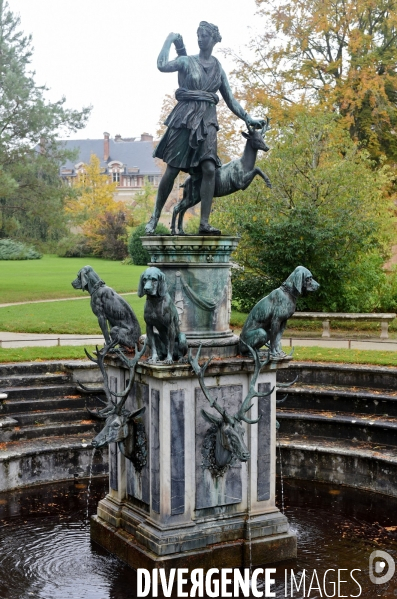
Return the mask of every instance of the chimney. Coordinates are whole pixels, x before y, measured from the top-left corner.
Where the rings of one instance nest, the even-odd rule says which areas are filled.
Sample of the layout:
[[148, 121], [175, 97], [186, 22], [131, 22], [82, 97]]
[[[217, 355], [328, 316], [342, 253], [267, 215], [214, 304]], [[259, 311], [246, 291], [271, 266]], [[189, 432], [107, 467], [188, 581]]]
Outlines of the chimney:
[[142, 133], [141, 136], [141, 141], [146, 141], [153, 142], [153, 136], [147, 133]]
[[120, 134], [116, 134], [114, 140], [115, 142], [119, 142], [123, 139], [122, 138]]
[[109, 146], [109, 140], [110, 134], [106, 132], [104, 132], [104, 161], [107, 162], [109, 158], [110, 153]]

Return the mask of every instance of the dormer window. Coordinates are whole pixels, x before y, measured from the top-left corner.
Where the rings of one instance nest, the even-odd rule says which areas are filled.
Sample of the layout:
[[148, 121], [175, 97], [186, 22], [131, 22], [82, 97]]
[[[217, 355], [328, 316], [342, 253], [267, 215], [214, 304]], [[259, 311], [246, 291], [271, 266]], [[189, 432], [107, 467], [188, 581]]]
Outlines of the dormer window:
[[117, 183], [119, 186], [120, 182], [120, 173], [124, 172], [124, 166], [122, 162], [114, 160], [108, 163], [109, 172], [111, 173], [113, 183]]

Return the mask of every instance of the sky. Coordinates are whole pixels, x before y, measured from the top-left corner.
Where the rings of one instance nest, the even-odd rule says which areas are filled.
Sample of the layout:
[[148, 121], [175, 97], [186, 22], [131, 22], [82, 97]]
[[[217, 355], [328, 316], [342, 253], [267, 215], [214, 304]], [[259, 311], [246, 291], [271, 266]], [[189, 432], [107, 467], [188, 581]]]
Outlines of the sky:
[[255, 32], [255, 0], [246, 0], [238, 4], [228, 0], [110, 0], [8, 0], [10, 9], [21, 18], [21, 27], [25, 34], [32, 33], [34, 49], [32, 67], [36, 72], [36, 83], [50, 88], [45, 97], [55, 102], [65, 95], [68, 107], [76, 109], [91, 105], [93, 109], [87, 127], [69, 136], [74, 139], [101, 138], [106, 130], [113, 138], [117, 133], [124, 137], [138, 137], [142, 132], [156, 133], [164, 96], [177, 88], [177, 73], [160, 73], [156, 66], [157, 57], [165, 39], [171, 31], [181, 33], [189, 55], [198, 53], [196, 33], [199, 21], [204, 20], [217, 24], [223, 41], [215, 46], [214, 55], [218, 57], [227, 73], [233, 69], [233, 63], [222, 56], [218, 48], [230, 48], [241, 55], [248, 56], [247, 44]]

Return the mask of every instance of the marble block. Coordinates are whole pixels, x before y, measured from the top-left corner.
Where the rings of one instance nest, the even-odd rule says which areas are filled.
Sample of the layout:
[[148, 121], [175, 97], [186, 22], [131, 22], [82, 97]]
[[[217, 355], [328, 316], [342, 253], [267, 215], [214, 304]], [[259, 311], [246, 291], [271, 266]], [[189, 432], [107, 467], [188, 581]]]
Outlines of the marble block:
[[[141, 361], [137, 367], [137, 375], [126, 404], [128, 410], [147, 406], [143, 418], [148, 441], [148, 460], [141, 472], [135, 471], [132, 463], [112, 446], [109, 494], [99, 503], [97, 515], [92, 519], [92, 538], [133, 567], [178, 567], [211, 567], [221, 546], [229, 564], [235, 567], [244, 567], [248, 549], [254, 566], [296, 557], [296, 537], [290, 532], [287, 519], [275, 505], [276, 419], [275, 390], [270, 397], [254, 398], [249, 418], [261, 417], [258, 423], [251, 425], [244, 423], [246, 444], [251, 458], [246, 462], [236, 461], [229, 466], [222, 476], [214, 476], [208, 467], [204, 445], [212, 425], [202, 417], [201, 409], [219, 416], [205, 398], [190, 365], [151, 365]], [[251, 358], [229, 358], [212, 361], [206, 372], [205, 382], [220, 404], [232, 414], [236, 413], [247, 393], [254, 366]], [[258, 382], [261, 392], [275, 387], [277, 369], [288, 367], [287, 363], [269, 363], [259, 375]], [[109, 374], [114, 387], [124, 389], [128, 373], [123, 366], [115, 359], [109, 362]]]

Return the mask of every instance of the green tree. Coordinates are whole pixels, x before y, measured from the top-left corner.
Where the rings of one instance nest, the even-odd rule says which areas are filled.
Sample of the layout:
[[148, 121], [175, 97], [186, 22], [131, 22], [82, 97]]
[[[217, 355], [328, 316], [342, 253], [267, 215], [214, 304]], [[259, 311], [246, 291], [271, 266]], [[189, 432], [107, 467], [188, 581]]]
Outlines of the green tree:
[[45, 98], [46, 87], [36, 85], [30, 66], [32, 51], [31, 36], [25, 36], [20, 29], [20, 21], [10, 10], [7, 0], [0, 0], [0, 238], [10, 234], [34, 239], [43, 240], [59, 236], [63, 225], [63, 201], [70, 193], [69, 188], [61, 183], [59, 176], [59, 165], [72, 155], [60, 147], [56, 140], [57, 136], [84, 127], [91, 108], [85, 108], [81, 111], [72, 110], [65, 107], [65, 97], [56, 102], [48, 102]]
[[149, 219], [153, 211], [156, 194], [156, 190], [145, 176], [143, 188], [134, 196], [134, 200], [136, 204], [134, 208], [134, 218], [137, 223], [146, 223]]
[[385, 275], [381, 267], [388, 253], [392, 225], [391, 206], [387, 193], [393, 179], [389, 167], [383, 166], [374, 171], [367, 152], [358, 151], [347, 132], [341, 128], [334, 114], [297, 116], [293, 127], [285, 127], [273, 141], [270, 156], [259, 165], [268, 173], [274, 187], [269, 191], [259, 178], [245, 191], [217, 200], [214, 223], [226, 232], [238, 233], [242, 238], [234, 258], [244, 269], [235, 273], [233, 293], [241, 308], [247, 310], [261, 297], [280, 284], [300, 264], [310, 269], [321, 286], [319, 292], [301, 300], [300, 308], [337, 311], [369, 311], [380, 307], [379, 289], [385, 284]]
[[[143, 246], [141, 241], [141, 237], [146, 235], [145, 230], [145, 222], [136, 227], [133, 231], [129, 239], [128, 246], [128, 250], [134, 264], [137, 265], [147, 265], [150, 261], [150, 256], [147, 250]], [[156, 235], [169, 235], [169, 230], [163, 225], [159, 223], [156, 228]]]

